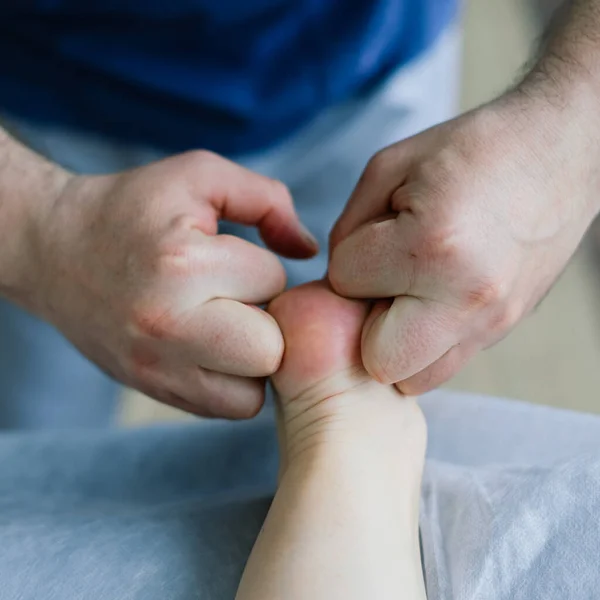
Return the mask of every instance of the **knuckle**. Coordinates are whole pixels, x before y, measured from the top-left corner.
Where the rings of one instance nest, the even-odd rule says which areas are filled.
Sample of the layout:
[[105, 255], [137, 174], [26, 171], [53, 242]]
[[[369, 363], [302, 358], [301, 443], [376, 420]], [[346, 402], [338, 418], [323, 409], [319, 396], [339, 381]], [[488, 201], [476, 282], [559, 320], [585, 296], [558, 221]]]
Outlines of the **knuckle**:
[[172, 230], [178, 232], [182, 231], [185, 232], [196, 230], [202, 231], [201, 226], [200, 220], [195, 216], [186, 214], [175, 216], [171, 221], [170, 225]]
[[496, 280], [490, 280], [488, 281], [482, 281], [468, 290], [466, 297], [466, 304], [468, 309], [478, 309], [485, 308], [496, 305], [504, 299], [504, 287], [500, 281]]
[[215, 237], [210, 245], [202, 243], [190, 243], [186, 241], [169, 240], [163, 242], [149, 261], [149, 268], [151, 275], [159, 281], [167, 280], [175, 278], [180, 280], [187, 277], [208, 275], [213, 272], [216, 255], [223, 252], [222, 243]]
[[436, 190], [441, 186], [437, 183], [445, 178], [440, 177], [441, 166], [439, 165], [438, 154], [433, 158], [425, 158], [415, 165], [411, 174], [414, 179], [420, 182], [425, 183], [434, 190]]
[[369, 160], [363, 172], [361, 179], [366, 180], [379, 179], [386, 170], [387, 158], [385, 148], [375, 153]]
[[280, 180], [276, 179], [271, 179], [271, 185], [273, 192], [273, 196], [280, 201], [290, 202], [291, 204], [292, 198], [291, 193], [287, 185]]
[[186, 244], [172, 246], [159, 256], [156, 261], [156, 275], [161, 279], [167, 279], [173, 277], [182, 277], [190, 275], [192, 271], [197, 272], [199, 266], [198, 261], [192, 261], [192, 253], [190, 248]]
[[464, 159], [454, 147], [443, 147], [430, 157], [425, 158], [415, 165], [410, 178], [417, 183], [415, 196], [418, 204], [425, 208], [435, 210], [438, 217], [455, 213], [464, 202], [465, 196], [463, 175], [465, 171]]
[[135, 377], [141, 380], [145, 379], [149, 371], [154, 371], [160, 363], [160, 357], [158, 353], [147, 344], [146, 340], [138, 339], [133, 342], [130, 350], [128, 364], [129, 362], [129, 369]]
[[191, 150], [185, 153], [183, 156], [192, 163], [196, 164], [201, 163], [199, 164], [210, 163], [218, 160], [222, 160], [220, 156], [213, 152], [205, 149], [198, 149], [194, 150]]
[[[198, 177], [210, 176], [212, 171], [219, 162], [225, 162], [225, 159], [214, 153], [208, 150], [202, 149], [193, 149], [173, 157], [172, 169], [175, 169], [170, 174], [177, 173], [184, 181]], [[173, 187], [173, 180], [171, 176], [169, 180], [169, 189], [172, 193]]]
[[456, 172], [439, 165], [435, 162], [427, 163], [420, 166], [419, 180], [420, 186], [414, 194], [417, 205], [423, 210], [435, 211], [437, 219], [449, 219], [460, 210], [460, 205], [464, 200], [465, 196], [463, 192], [461, 182], [457, 179]]
[[141, 337], [167, 341], [175, 340], [179, 337], [177, 333], [178, 327], [178, 323], [169, 310], [150, 307], [138, 307], [131, 310], [130, 322], [134, 333]]
[[461, 262], [461, 258], [464, 254], [456, 226], [451, 223], [443, 223], [427, 228], [419, 238], [415, 242], [413, 250], [413, 254], [434, 262], [440, 262], [448, 266], [450, 266]]

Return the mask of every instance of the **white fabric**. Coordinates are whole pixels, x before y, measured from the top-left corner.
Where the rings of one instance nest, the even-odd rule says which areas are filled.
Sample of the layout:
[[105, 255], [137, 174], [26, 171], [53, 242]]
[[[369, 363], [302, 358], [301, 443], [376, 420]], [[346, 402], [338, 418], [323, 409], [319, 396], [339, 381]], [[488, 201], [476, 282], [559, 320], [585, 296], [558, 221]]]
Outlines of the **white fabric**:
[[600, 551], [600, 417], [504, 400], [455, 394], [435, 393], [423, 399], [422, 404], [429, 426], [429, 451], [423, 486], [420, 525], [428, 598], [438, 600], [541, 600], [588, 599], [600, 597], [600, 571], [597, 558]]

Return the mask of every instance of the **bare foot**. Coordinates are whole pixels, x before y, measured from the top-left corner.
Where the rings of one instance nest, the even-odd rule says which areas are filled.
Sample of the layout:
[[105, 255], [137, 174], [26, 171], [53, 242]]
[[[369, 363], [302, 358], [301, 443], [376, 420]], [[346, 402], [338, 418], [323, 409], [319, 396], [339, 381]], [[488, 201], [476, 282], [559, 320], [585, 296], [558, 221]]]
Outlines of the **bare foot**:
[[395, 388], [374, 381], [363, 368], [360, 355], [361, 331], [369, 309], [365, 302], [345, 300], [333, 293], [325, 282], [316, 282], [287, 291], [270, 305], [269, 312], [279, 323], [285, 342], [283, 363], [272, 380], [279, 394], [282, 465], [279, 488], [248, 565], [238, 596], [240, 600], [279, 598], [320, 600], [333, 598], [390, 600], [397, 598], [425, 599], [425, 595], [419, 551], [418, 514], [426, 435], [424, 420], [415, 400], [401, 395]]
[[[284, 357], [279, 370], [271, 379], [279, 395], [282, 419], [284, 453], [306, 450], [306, 443], [316, 444], [332, 437], [355, 443], [365, 440], [372, 445], [374, 435], [383, 443], [389, 441], [399, 451], [399, 439], [404, 451], [407, 443], [413, 443], [416, 457], [424, 453], [425, 428], [422, 416], [414, 400], [401, 395], [394, 387], [381, 384], [372, 379], [363, 367], [360, 352], [361, 330], [368, 313], [368, 303], [344, 299], [333, 292], [325, 281], [318, 281], [291, 289], [274, 300], [269, 307], [269, 312], [277, 321], [282, 331], [285, 343]], [[400, 435], [401, 429], [408, 435]]]
[[368, 313], [368, 307], [365, 302], [348, 300], [335, 294], [325, 281], [318, 281], [291, 289], [274, 300], [269, 307], [269, 312], [278, 322], [285, 340], [285, 354], [279, 370], [272, 379], [282, 400], [285, 404], [309, 395], [311, 391], [329, 394], [342, 392], [354, 385], [371, 379], [363, 368], [360, 353], [360, 339], [362, 326]]

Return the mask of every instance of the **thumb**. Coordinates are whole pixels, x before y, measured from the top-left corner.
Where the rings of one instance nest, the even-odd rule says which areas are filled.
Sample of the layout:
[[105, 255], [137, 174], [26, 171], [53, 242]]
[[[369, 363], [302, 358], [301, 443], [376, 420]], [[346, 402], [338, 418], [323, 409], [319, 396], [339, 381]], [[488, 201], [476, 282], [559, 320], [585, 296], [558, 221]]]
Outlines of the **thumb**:
[[404, 182], [415, 151], [412, 140], [408, 139], [380, 151], [371, 158], [364, 170], [343, 211], [330, 233], [329, 245], [330, 253], [344, 240], [364, 224], [386, 217], [394, 216], [398, 211], [391, 206], [393, 194]]
[[391, 384], [405, 380], [422, 371], [441, 357], [458, 342], [458, 318], [450, 307], [431, 301], [410, 296], [398, 296], [390, 305], [388, 301], [381, 301], [376, 303], [365, 323], [362, 336], [362, 357], [365, 368], [374, 378], [382, 383]]
[[318, 252], [318, 243], [301, 222], [294, 207], [292, 198], [286, 186], [282, 183], [251, 171], [215, 155], [211, 160], [215, 162], [210, 165], [210, 179], [212, 183], [208, 199], [217, 219], [222, 219], [246, 225], [258, 227], [261, 236], [269, 248], [281, 255], [292, 258], [309, 258]]

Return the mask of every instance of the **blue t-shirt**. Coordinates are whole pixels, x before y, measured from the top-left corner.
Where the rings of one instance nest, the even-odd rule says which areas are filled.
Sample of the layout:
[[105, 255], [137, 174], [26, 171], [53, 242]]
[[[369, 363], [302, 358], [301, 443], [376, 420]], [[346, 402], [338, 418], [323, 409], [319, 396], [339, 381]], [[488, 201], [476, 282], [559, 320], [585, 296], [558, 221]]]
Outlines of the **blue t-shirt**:
[[264, 148], [282, 139], [313, 118], [324, 107], [362, 93], [429, 46], [452, 17], [457, 0], [0, 0], [0, 111], [32, 120], [95, 132], [121, 140], [148, 143], [173, 152], [201, 146], [227, 155]]

